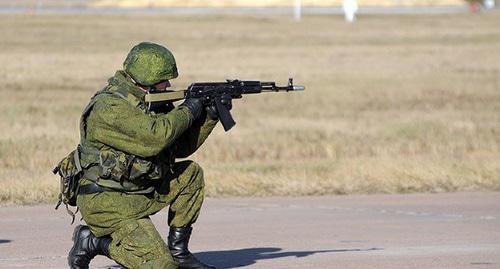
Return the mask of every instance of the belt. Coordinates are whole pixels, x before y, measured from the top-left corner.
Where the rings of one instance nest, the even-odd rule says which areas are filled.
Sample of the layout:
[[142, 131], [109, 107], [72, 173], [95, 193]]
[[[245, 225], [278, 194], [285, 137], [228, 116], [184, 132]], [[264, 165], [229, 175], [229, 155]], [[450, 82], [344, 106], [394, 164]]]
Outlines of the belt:
[[94, 183], [86, 185], [84, 185], [79, 187], [79, 189], [78, 193], [81, 194], [85, 195], [86, 194], [90, 194], [106, 192], [119, 192], [116, 190], [114, 190], [107, 188], [102, 187]]

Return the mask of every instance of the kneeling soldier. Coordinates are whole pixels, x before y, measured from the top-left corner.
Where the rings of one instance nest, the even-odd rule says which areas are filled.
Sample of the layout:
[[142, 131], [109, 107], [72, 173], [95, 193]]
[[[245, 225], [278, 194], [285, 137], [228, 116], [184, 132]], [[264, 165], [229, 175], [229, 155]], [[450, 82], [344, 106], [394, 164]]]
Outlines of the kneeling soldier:
[[[217, 120], [212, 113], [208, 116], [202, 101], [198, 99], [188, 99], [175, 108], [172, 103], [150, 112], [144, 100], [145, 95], [154, 92], [165, 91], [170, 85], [170, 80], [178, 76], [175, 60], [171, 52], [163, 46], [152, 43], [140, 43], [131, 50], [124, 63], [124, 70], [117, 71], [103, 90], [97, 92], [83, 112], [80, 127], [81, 140], [78, 147], [79, 165], [84, 172], [80, 181], [76, 203], [87, 226], [80, 225], [75, 229], [73, 237], [74, 244], [69, 254], [68, 261], [71, 268], [88, 268], [90, 261], [97, 255], [105, 255], [127, 268], [215, 268], [199, 261], [187, 250], [193, 224], [199, 215], [204, 196], [204, 181], [202, 168], [193, 161], [174, 162], [176, 158], [186, 158], [197, 150], [215, 127]], [[149, 217], [169, 205], [168, 217], [169, 233], [167, 247]]]

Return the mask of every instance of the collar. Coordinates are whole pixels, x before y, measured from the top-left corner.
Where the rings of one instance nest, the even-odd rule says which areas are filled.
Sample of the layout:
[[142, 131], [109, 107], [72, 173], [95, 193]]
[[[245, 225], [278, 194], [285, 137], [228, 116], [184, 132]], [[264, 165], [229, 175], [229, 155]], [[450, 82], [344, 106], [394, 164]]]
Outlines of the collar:
[[137, 98], [144, 102], [144, 98], [147, 93], [141, 88], [135, 84], [133, 80], [126, 72], [122, 70], [118, 70], [115, 75], [111, 78], [109, 80], [109, 84], [114, 86], [118, 86], [121, 90], [126, 90], [127, 92], [128, 93], [133, 95]]
[[118, 95], [124, 99], [130, 102], [133, 106], [138, 107], [142, 109], [146, 109], [145, 100], [145, 95], [147, 94], [143, 89], [136, 85], [132, 79], [122, 70], [118, 70], [113, 77], [108, 80], [110, 87], [108, 87], [108, 91]]

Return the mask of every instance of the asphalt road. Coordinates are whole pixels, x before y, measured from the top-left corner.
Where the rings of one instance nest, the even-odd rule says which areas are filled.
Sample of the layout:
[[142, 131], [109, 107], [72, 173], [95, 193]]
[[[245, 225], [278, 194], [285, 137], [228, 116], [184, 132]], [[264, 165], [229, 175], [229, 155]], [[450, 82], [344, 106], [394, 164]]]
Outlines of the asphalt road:
[[[476, 268], [481, 269], [500, 268], [500, 193], [485, 193], [425, 194], [401, 195], [364, 195], [286, 198], [251, 198], [207, 199], [191, 240], [191, 248], [199, 257], [222, 268], [265, 268], [269, 269], [308, 268], [398, 268], [434, 268], [445, 269]], [[0, 268], [66, 268], [66, 255], [72, 244], [70, 237], [74, 226], [69, 225], [70, 220], [63, 209], [55, 212], [52, 205], [27, 207], [0, 207]], [[152, 217], [159, 230], [166, 236], [166, 212], [161, 212]], [[106, 268], [116, 266], [111, 260], [102, 257], [92, 261], [91, 268]]]
[[[110, 7], [91, 7], [78, 5], [74, 6], [45, 6], [5, 5], [0, 2], [0, 14], [23, 14], [28, 13], [51, 14], [165, 14], [188, 15], [210, 15], [233, 14], [265, 14], [270, 15], [289, 14], [293, 14], [295, 8], [291, 7], [228, 7], [224, 8], [216, 7], [158, 7], [150, 8], [134, 7], [130, 8]], [[357, 14], [442, 14], [465, 13], [470, 11], [465, 4], [462, 6], [439, 6], [407, 7], [403, 6], [387, 7], [361, 7]], [[342, 7], [302, 7], [302, 14], [344, 14]]]

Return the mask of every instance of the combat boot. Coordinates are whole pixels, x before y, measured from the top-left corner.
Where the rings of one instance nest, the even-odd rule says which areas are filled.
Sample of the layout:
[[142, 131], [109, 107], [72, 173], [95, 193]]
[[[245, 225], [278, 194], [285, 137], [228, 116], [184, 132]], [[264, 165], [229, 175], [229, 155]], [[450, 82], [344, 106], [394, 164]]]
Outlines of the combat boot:
[[109, 257], [109, 247], [112, 240], [110, 236], [98, 237], [94, 236], [88, 227], [83, 225], [80, 225], [75, 228], [72, 239], [74, 244], [69, 253], [68, 258], [68, 263], [71, 269], [88, 269], [90, 261], [97, 255], [103, 255]]
[[171, 227], [169, 232], [168, 241], [168, 245], [171, 253], [175, 261], [179, 262], [179, 269], [216, 269], [216, 267], [209, 265], [203, 263], [196, 258], [188, 249], [188, 245], [192, 229], [193, 228], [189, 226], [179, 228]]

